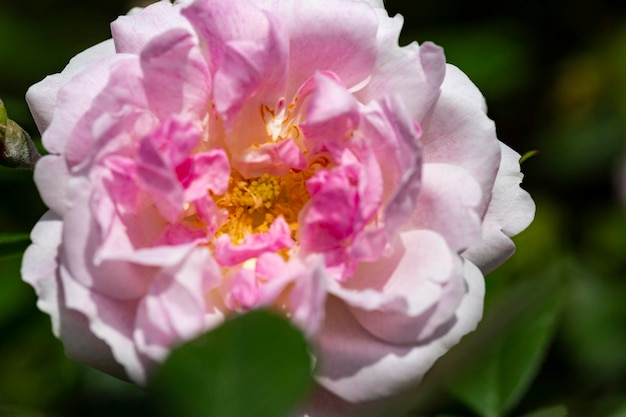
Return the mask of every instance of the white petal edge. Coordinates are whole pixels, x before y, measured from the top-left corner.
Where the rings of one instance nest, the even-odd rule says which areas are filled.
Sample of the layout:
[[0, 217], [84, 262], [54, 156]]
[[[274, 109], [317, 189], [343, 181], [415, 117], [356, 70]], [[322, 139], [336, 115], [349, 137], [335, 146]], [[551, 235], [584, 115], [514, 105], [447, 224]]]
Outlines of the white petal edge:
[[40, 133], [44, 132], [50, 124], [56, 104], [58, 91], [77, 74], [102, 59], [115, 53], [115, 49], [111, 38], [93, 46], [80, 53], [71, 59], [68, 64], [61, 73], [51, 75], [30, 87], [26, 94], [26, 100], [30, 109], [36, 124]]
[[483, 222], [483, 227], [481, 240], [464, 252], [463, 256], [478, 266], [485, 274], [495, 269], [514, 253], [516, 247], [510, 238], [524, 230], [534, 220], [535, 205], [529, 194], [520, 187], [523, 175], [520, 171], [519, 159], [520, 155], [505, 144], [500, 143], [502, 155], [499, 169], [492, 193], [492, 197]]

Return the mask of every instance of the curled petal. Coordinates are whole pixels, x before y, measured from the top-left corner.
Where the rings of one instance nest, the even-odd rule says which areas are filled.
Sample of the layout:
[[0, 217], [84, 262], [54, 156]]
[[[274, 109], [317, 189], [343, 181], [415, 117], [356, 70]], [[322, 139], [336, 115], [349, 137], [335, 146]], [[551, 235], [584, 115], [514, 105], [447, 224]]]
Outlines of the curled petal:
[[[88, 108], [94, 94], [99, 91], [98, 86], [102, 86], [107, 79], [98, 75], [107, 71], [106, 65], [94, 65], [105, 58], [113, 56], [115, 52], [112, 39], [100, 43], [80, 53], [70, 60], [68, 64], [61, 73], [48, 76], [43, 80], [29, 88], [26, 94], [26, 99], [39, 130], [42, 134], [47, 129], [53, 118], [54, 110], [57, 106], [61, 106], [65, 103], [74, 105], [70, 107], [77, 111], [67, 114], [67, 109], [63, 113], [63, 117], [74, 117], [79, 116]], [[81, 73], [79, 82], [83, 82], [86, 78], [81, 74], [88, 68], [90, 88], [81, 91], [82, 95], [76, 95], [70, 100], [64, 97], [62, 102], [57, 103], [59, 90], [77, 75]], [[60, 152], [67, 137], [58, 136], [55, 140], [47, 140], [43, 143], [50, 152]], [[73, 123], [66, 126], [72, 127]], [[91, 72], [95, 69], [96, 73]]]
[[[149, 361], [141, 356], [137, 350], [132, 337], [134, 317], [137, 305], [135, 300], [120, 300], [109, 298], [91, 290], [78, 282], [63, 266], [60, 270], [60, 278], [64, 292], [66, 307], [80, 313], [86, 318], [89, 330], [81, 335], [73, 334], [71, 338], [65, 339], [67, 349], [78, 353], [83, 359], [85, 354], [90, 355], [98, 350], [91, 346], [91, 340], [100, 339], [110, 348], [114, 360], [123, 367], [126, 375], [133, 381], [139, 384], [144, 384], [147, 378], [146, 371]], [[106, 370], [110, 372], [117, 367], [106, 366]], [[80, 327], [71, 329], [74, 332], [80, 331]], [[80, 339], [84, 335], [87, 339]], [[88, 363], [93, 359], [89, 358]]]
[[185, 190], [185, 201], [197, 200], [203, 197], [208, 198], [208, 190], [217, 195], [225, 193], [228, 187], [230, 175], [230, 166], [228, 158], [223, 149], [213, 149], [206, 152], [194, 155], [186, 160], [181, 166], [177, 167], [178, 178], [180, 179]]
[[217, 110], [229, 125], [250, 98], [262, 90], [264, 102], [275, 103], [284, 93], [288, 41], [285, 31], [281, 29], [280, 24], [276, 19], [260, 10], [251, 2], [245, 0], [233, 2], [226, 2], [215, 0], [201, 0], [184, 9], [183, 13], [206, 40], [209, 48], [210, 69], [215, 78], [213, 96]]
[[293, 246], [293, 242], [290, 229], [283, 217], [278, 217], [272, 224], [268, 232], [264, 233], [247, 235], [240, 244], [234, 244], [228, 235], [222, 235], [216, 240], [215, 255], [216, 260], [223, 266], [234, 266], [243, 262], [249, 259], [257, 257], [266, 252], [276, 252]]
[[264, 143], [257, 147], [252, 147], [245, 150], [233, 162], [244, 177], [249, 178], [258, 177], [265, 173], [277, 176], [288, 174], [292, 170], [302, 170], [307, 168], [307, 162], [302, 152], [293, 140], [288, 139], [275, 143]]
[[533, 221], [535, 210], [535, 205], [529, 194], [519, 187], [523, 176], [520, 171], [519, 164], [520, 155], [504, 144], [500, 144], [502, 151], [502, 156], [497, 178], [495, 182], [490, 203], [484, 218], [481, 239], [464, 252], [463, 256], [479, 266], [481, 270], [485, 274], [493, 270], [514, 253], [515, 246], [510, 238], [525, 229]]
[[318, 351], [323, 360], [320, 364], [317, 380], [322, 386], [349, 402], [372, 401], [390, 396], [420, 381], [435, 361], [466, 334], [474, 329], [482, 315], [482, 306], [484, 294], [484, 282], [482, 274], [473, 264], [465, 262], [463, 274], [466, 280], [467, 290], [446, 332], [428, 343], [413, 345], [398, 345], [383, 341], [365, 330], [350, 313], [346, 306], [338, 300], [330, 299], [327, 304], [326, 319], [318, 337]]
[[222, 314], [209, 313], [210, 309], [206, 304], [204, 294], [219, 283], [221, 275], [219, 270], [208, 251], [202, 248], [197, 248], [179, 263], [163, 269], [157, 274], [149, 290], [138, 306], [135, 327], [133, 336], [137, 343], [138, 349], [154, 360], [162, 361], [177, 341], [190, 339], [218, 324], [223, 318]]
[[359, 121], [358, 102], [345, 88], [332, 79], [318, 72], [315, 77], [315, 86], [309, 99], [305, 123], [300, 125], [308, 141], [313, 142], [343, 142], [350, 133], [358, 127]]
[[139, 54], [146, 45], [159, 36], [171, 30], [178, 29], [183, 29], [189, 32], [191, 28], [188, 21], [181, 16], [179, 12], [180, 8], [174, 6], [169, 2], [159, 1], [137, 12], [130, 15], [118, 17], [111, 25], [111, 30], [115, 44], [115, 49], [117, 53], [126, 53]]

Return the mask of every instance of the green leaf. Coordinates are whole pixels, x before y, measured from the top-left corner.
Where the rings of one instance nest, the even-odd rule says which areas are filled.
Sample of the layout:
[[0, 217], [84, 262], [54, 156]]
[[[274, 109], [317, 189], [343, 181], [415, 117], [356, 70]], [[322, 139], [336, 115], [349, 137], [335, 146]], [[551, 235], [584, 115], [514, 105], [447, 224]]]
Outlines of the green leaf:
[[157, 372], [150, 386], [158, 409], [166, 416], [189, 417], [276, 417], [289, 415], [304, 398], [312, 383], [312, 363], [306, 342], [302, 334], [285, 319], [267, 311], [254, 311], [228, 321], [221, 326], [176, 349]]
[[528, 388], [542, 362], [554, 331], [564, 300], [563, 272], [560, 268], [539, 277], [505, 288], [486, 310], [485, 319], [471, 339], [472, 347], [470, 355], [466, 359], [464, 371], [450, 381], [448, 388], [451, 394], [479, 415], [483, 417], [502, 417], [516, 405]]
[[526, 414], [521, 417], [567, 417], [568, 414], [566, 406], [559, 405], [545, 408]]
[[447, 414], [439, 414], [435, 417], [463, 417], [459, 415]]
[[30, 243], [30, 238], [28, 234], [0, 234], [0, 258], [17, 254], [21, 253], [27, 248]]

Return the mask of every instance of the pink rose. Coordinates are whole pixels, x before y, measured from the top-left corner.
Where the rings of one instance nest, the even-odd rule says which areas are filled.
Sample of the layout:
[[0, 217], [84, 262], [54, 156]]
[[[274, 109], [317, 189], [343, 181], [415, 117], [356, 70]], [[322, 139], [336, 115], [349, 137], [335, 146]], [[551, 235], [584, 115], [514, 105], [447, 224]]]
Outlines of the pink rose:
[[82, 52], [60, 73], [48, 77], [28, 90], [27, 98], [49, 153], [35, 167], [35, 181], [49, 210], [35, 227], [23, 264], [23, 278], [37, 290], [40, 308], [52, 317], [54, 332], [63, 340], [68, 354], [77, 360], [143, 384], [152, 369], [176, 345], [220, 324], [226, 317], [263, 306], [283, 313], [307, 333], [319, 358], [316, 379], [324, 391], [349, 402], [382, 399], [419, 380], [434, 362], [473, 328], [481, 318], [484, 290], [483, 274], [498, 266], [515, 250], [510, 238], [531, 223], [535, 205], [520, 187], [519, 155], [498, 141], [481, 94], [461, 71], [445, 63], [442, 49], [432, 44], [397, 46], [403, 18], [388, 17], [381, 0], [270, 1], [266, 0], [200, 0], [174, 4], [162, 1], [112, 23], [113, 38]]

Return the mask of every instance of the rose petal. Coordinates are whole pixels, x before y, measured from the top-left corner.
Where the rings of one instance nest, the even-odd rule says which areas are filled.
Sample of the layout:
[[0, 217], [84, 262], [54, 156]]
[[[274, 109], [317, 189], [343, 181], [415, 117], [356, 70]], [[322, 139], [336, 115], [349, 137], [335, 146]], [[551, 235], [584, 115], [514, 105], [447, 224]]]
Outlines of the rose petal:
[[257, 257], [266, 252], [276, 252], [280, 250], [292, 247], [294, 243], [291, 237], [291, 232], [286, 222], [283, 217], [278, 217], [271, 225], [268, 232], [256, 234], [250, 234], [245, 237], [243, 242], [236, 244], [233, 243], [228, 235], [222, 235], [217, 239], [215, 249], [215, 257], [219, 264], [226, 267], [230, 266], [234, 266], [252, 258]]
[[210, 104], [211, 80], [208, 65], [201, 53], [196, 41], [190, 32], [182, 29], [172, 30], [152, 39], [149, 43], [141, 52], [141, 65], [144, 75], [144, 83], [151, 110], [164, 121], [174, 114], [191, 119], [202, 119], [206, 113]]
[[487, 207], [500, 161], [500, 151], [495, 131], [494, 123], [487, 117], [484, 98], [474, 84], [460, 70], [448, 64], [445, 79], [441, 87], [441, 95], [435, 104], [432, 112], [422, 122], [423, 133], [422, 140], [425, 163], [444, 163], [457, 165], [467, 170], [479, 183], [483, 192], [481, 203], [477, 212], [482, 216]]
[[217, 0], [201, 0], [195, 2], [182, 12], [207, 41], [209, 51], [210, 67], [215, 79], [213, 97], [217, 110], [228, 125], [252, 96], [263, 90], [263, 99], [265, 103], [274, 103], [284, 95], [288, 39], [280, 23], [271, 16], [258, 9], [253, 3], [245, 0], [233, 2], [225, 2]]
[[491, 200], [483, 221], [482, 238], [463, 253], [463, 256], [479, 266], [482, 272], [486, 274], [494, 269], [512, 255], [515, 249], [515, 245], [509, 238], [525, 229], [533, 220], [535, 211], [535, 205], [529, 194], [519, 187], [523, 176], [520, 171], [519, 164], [520, 155], [504, 144], [500, 144], [502, 151], [502, 157]]
[[[86, 78], [81, 74], [88, 68], [93, 68], [100, 74], [107, 69], [105, 65], [93, 65], [105, 58], [112, 56], [115, 52], [112, 40], [107, 40], [89, 48], [73, 57], [61, 73], [48, 76], [43, 80], [29, 88], [26, 94], [26, 99], [41, 134], [47, 129], [53, 118], [54, 110], [57, 105], [59, 90], [79, 73], [81, 81]], [[75, 96], [75, 100], [82, 99], [73, 109], [84, 111], [89, 108], [88, 104], [94, 93], [99, 91], [98, 86], [104, 85], [106, 78], [90, 73], [92, 83], [89, 89], [81, 91], [82, 97]], [[50, 152], [60, 152], [63, 148], [62, 144], [67, 138], [59, 137], [60, 143], [53, 141], [43, 143]], [[62, 113], [65, 117], [66, 110]], [[66, 103], [72, 103], [69, 99]], [[74, 126], [70, 123], [69, 127]]]
[[181, 340], [188, 340], [217, 325], [223, 320], [223, 314], [211, 310], [211, 306], [206, 305], [205, 294], [219, 283], [221, 272], [209, 252], [202, 247], [198, 247], [179, 263], [163, 269], [157, 274], [147, 294], [142, 299], [138, 307], [135, 328], [133, 336], [139, 349], [154, 360], [163, 361], [170, 349]]
[[181, 16], [179, 11], [180, 7], [173, 6], [170, 2], [159, 1], [131, 15], [123, 16], [118, 17], [111, 25], [111, 31], [114, 40], [117, 53], [124, 53], [139, 54], [144, 47], [153, 39], [173, 29], [182, 29], [190, 33], [192, 32], [191, 27], [186, 19]]
[[462, 168], [455, 165], [429, 163], [424, 165], [422, 184], [414, 213], [410, 223], [412, 227], [419, 229], [427, 229], [435, 231], [445, 238], [450, 249], [459, 253], [480, 239], [481, 227], [481, 221], [478, 210], [482, 197], [482, 192], [480, 186], [472, 176]]
[[365, 401], [372, 401], [390, 396], [419, 381], [430, 368], [435, 361], [466, 334], [474, 329], [482, 314], [482, 306], [484, 294], [484, 281], [479, 269], [467, 261], [463, 269], [468, 289], [447, 332], [439, 337], [421, 345], [397, 345], [386, 343], [367, 332], [350, 314], [346, 307], [337, 299], [328, 299], [325, 324], [318, 336], [318, 353], [323, 360], [319, 363], [317, 380], [324, 387], [344, 399], [352, 402]]
[[[137, 351], [132, 336], [135, 313], [137, 305], [135, 300], [116, 300], [102, 295], [80, 284], [65, 268], [61, 267], [60, 276], [63, 287], [67, 307], [81, 313], [87, 320], [89, 332], [81, 332], [81, 327], [73, 327], [68, 331], [71, 332], [65, 340], [67, 349], [78, 354], [80, 359], [88, 363], [99, 356], [91, 357], [95, 350], [90, 341], [97, 337], [108, 345], [115, 360], [118, 364], [122, 365], [127, 376], [133, 381], [139, 384], [144, 384], [146, 380], [147, 359], [141, 357]], [[104, 369], [111, 373], [115, 368], [106, 363]]]
[[65, 161], [62, 156], [52, 155], [46, 155], [39, 160], [35, 166], [34, 176], [34, 180], [40, 193], [40, 195], [46, 206], [60, 215], [64, 214], [68, 203], [67, 198], [67, 183], [69, 180], [69, 173]]
[[[314, 78], [315, 86], [309, 99], [306, 114], [306, 121], [300, 125], [308, 142], [312, 143], [335, 142], [343, 142], [352, 131], [357, 128], [359, 123], [358, 102], [345, 88], [332, 79], [318, 72]], [[308, 147], [313, 148], [314, 144]]]
[[378, 98], [391, 91], [399, 95], [406, 106], [414, 120], [421, 121], [439, 95], [439, 89], [446, 73], [445, 57], [441, 48], [431, 43], [427, 42], [420, 46], [415, 42], [403, 47], [398, 46], [398, 41], [403, 22], [403, 18], [399, 14], [390, 19], [384, 9], [377, 9], [376, 13], [379, 24], [379, 28], [377, 36], [378, 48], [378, 55], [368, 83], [354, 95], [361, 101], [366, 103]]

